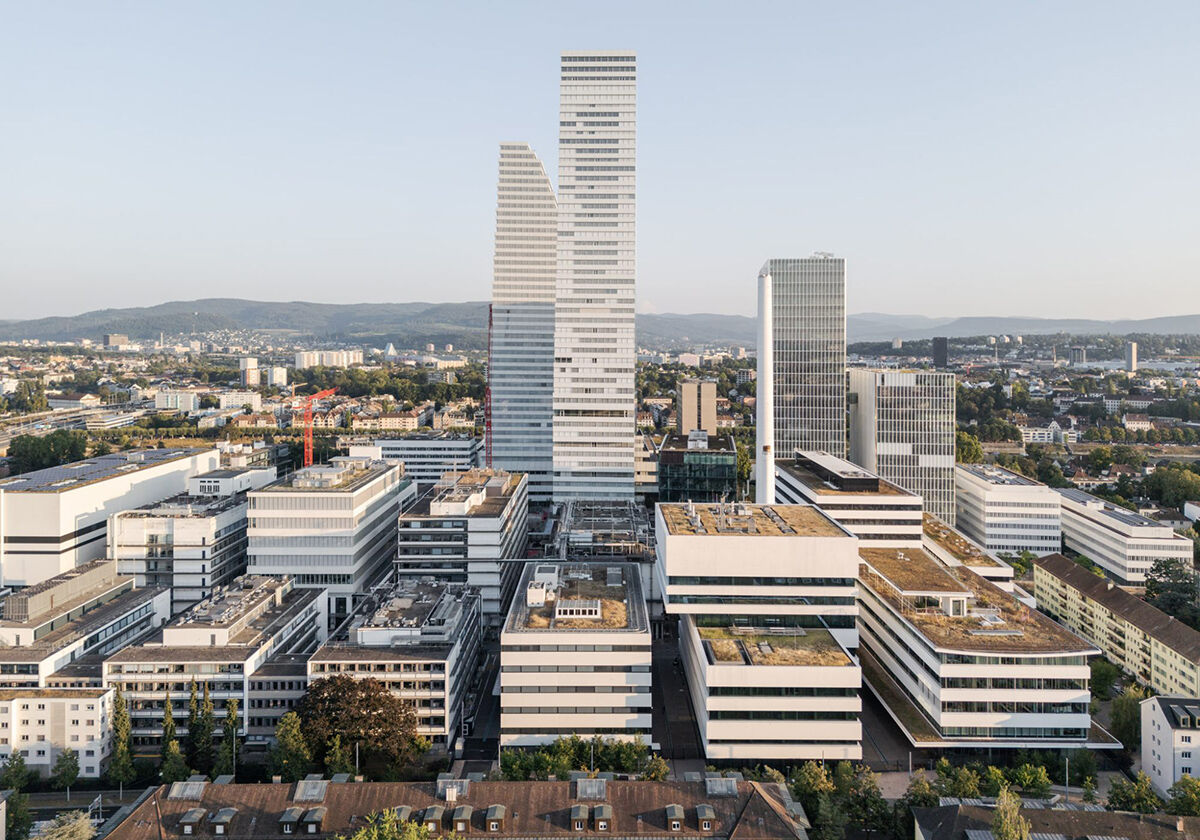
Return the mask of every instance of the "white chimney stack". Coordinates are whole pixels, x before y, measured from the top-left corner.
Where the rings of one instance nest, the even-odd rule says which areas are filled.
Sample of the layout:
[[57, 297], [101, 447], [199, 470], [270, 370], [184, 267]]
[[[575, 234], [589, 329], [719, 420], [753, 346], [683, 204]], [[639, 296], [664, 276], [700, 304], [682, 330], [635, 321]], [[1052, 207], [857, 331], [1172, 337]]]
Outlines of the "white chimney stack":
[[761, 504], [775, 504], [774, 425], [774, 387], [772, 278], [765, 264], [758, 277], [758, 319], [759, 323], [758, 340], [756, 416], [756, 503]]

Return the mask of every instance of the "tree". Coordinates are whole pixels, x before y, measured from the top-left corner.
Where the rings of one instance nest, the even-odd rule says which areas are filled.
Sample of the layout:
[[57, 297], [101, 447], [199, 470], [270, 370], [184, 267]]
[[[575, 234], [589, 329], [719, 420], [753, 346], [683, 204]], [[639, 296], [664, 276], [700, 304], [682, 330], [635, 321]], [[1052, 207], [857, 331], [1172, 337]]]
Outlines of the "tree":
[[22, 752], [13, 749], [0, 771], [0, 788], [23, 791], [31, 777], [31, 773], [27, 768]]
[[8, 452], [15, 474], [59, 465], [83, 459], [86, 455], [87, 439], [85, 433], [60, 429], [43, 436], [19, 435], [11, 441]]
[[933, 786], [941, 796], [964, 798], [978, 798], [980, 794], [980, 782], [979, 773], [968, 767], [956, 767], [951, 765], [947, 759], [942, 757], [935, 766], [936, 778]]
[[813, 825], [810, 835], [814, 840], [840, 840], [844, 837], [848, 818], [829, 793], [820, 793], [817, 798], [817, 805], [813, 812], [806, 811], [811, 817]]
[[812, 815], [817, 808], [819, 796], [833, 793], [835, 789], [834, 783], [823, 765], [814, 761], [807, 761], [802, 765], [795, 778], [793, 785], [793, 792], [807, 813]]
[[186, 757], [189, 763], [194, 765], [196, 750], [195, 735], [199, 725], [200, 709], [198, 685], [194, 676], [190, 684], [187, 724], [187, 732], [185, 744], [186, 748]]
[[1149, 603], [1164, 612], [1193, 627], [1200, 626], [1200, 606], [1198, 600], [1197, 579], [1191, 563], [1181, 558], [1160, 558], [1155, 561], [1146, 576], [1145, 598]]
[[383, 812], [372, 814], [367, 817], [366, 824], [350, 835], [343, 840], [437, 840], [426, 825], [409, 820], [402, 821], [398, 819], [394, 811], [390, 809]]
[[1097, 801], [1095, 777], [1089, 776], [1084, 779], [1082, 786], [1082, 799], [1084, 803], [1092, 804]]
[[985, 770], [980, 784], [981, 792], [984, 796], [994, 797], [998, 796], [1000, 792], [1006, 789], [1008, 785], [1008, 780], [1004, 773], [1000, 768], [993, 766], [988, 766]]
[[1140, 813], [1154, 813], [1158, 811], [1162, 804], [1161, 800], [1154, 794], [1150, 779], [1144, 772], [1140, 772], [1132, 782], [1116, 778], [1111, 784], [1106, 808], [1111, 811], [1128, 811]]
[[125, 698], [119, 684], [113, 702], [113, 752], [107, 772], [107, 776], [110, 782], [115, 782], [123, 789], [124, 784], [132, 782], [136, 775], [132, 757], [131, 723]]
[[173, 717], [172, 705], [169, 693], [164, 704], [164, 712], [162, 732], [160, 752], [160, 760], [165, 761], [167, 756], [168, 746], [171, 743], [176, 741], [176, 728]]
[[1052, 783], [1044, 766], [1026, 763], [1015, 768], [1012, 773], [1012, 781], [1021, 788], [1022, 794], [1031, 798], [1043, 798], [1048, 795]]
[[642, 774], [642, 778], [647, 781], [666, 781], [670, 773], [670, 767], [666, 760], [659, 755], [655, 754], [648, 759], [645, 769]]
[[92, 824], [86, 813], [82, 811], [73, 811], [58, 813], [48, 826], [39, 835], [40, 840], [91, 840], [96, 834], [96, 829]]
[[1167, 790], [1168, 798], [1165, 809], [1168, 814], [1180, 816], [1200, 816], [1200, 779], [1189, 775], [1184, 775]]
[[998, 795], [991, 828], [995, 840], [1029, 840], [1031, 833], [1031, 823], [1021, 815], [1021, 800], [1017, 795], [1009, 790], [1005, 789]]
[[172, 739], [167, 743], [160, 771], [161, 780], [165, 785], [173, 782], [187, 780], [192, 774], [180, 748], [177, 740]]
[[215, 715], [210, 693], [209, 682], [204, 682], [203, 697], [194, 728], [189, 726], [188, 736], [189, 750], [189, 763], [200, 773], [207, 775], [212, 769], [214, 764], [213, 738], [215, 730]]
[[1094, 475], [1098, 474], [1110, 468], [1113, 464], [1113, 457], [1112, 448], [1105, 446], [1097, 446], [1087, 455], [1087, 466], [1089, 471]]
[[1135, 684], [1128, 685], [1124, 692], [1113, 700], [1111, 708], [1111, 732], [1131, 752], [1140, 748], [1140, 703], [1145, 697], [1145, 693]]
[[6, 840], [26, 840], [32, 827], [33, 821], [28, 805], [28, 797], [23, 791], [31, 776], [20, 751], [13, 749], [0, 771], [0, 788], [14, 790], [7, 800], [6, 817]]
[[978, 439], [966, 431], [958, 430], [956, 434], [956, 461], [963, 463], [979, 463], [983, 461], [983, 451]]
[[1090, 682], [1091, 691], [1094, 696], [1108, 699], [1111, 695], [1112, 689], [1120, 675], [1120, 668], [1103, 657], [1098, 656], [1090, 662], [1091, 673]]
[[349, 745], [342, 742], [340, 735], [335, 735], [325, 749], [325, 773], [330, 776], [343, 773], [353, 773], [355, 769], [353, 757]]
[[222, 739], [214, 768], [214, 775], [236, 775], [236, 761], [237, 757], [239, 721], [238, 714], [238, 704], [236, 698], [232, 698], [227, 702], [226, 713], [222, 727]]
[[297, 710], [315, 759], [323, 763], [325, 750], [335, 735], [340, 735], [345, 743], [357, 745], [364, 757], [364, 764], [376, 766], [381, 773], [408, 765], [428, 749], [429, 743], [417, 734], [417, 718], [411, 704], [395, 696], [379, 681], [372, 679], [358, 679], [340, 674], [318, 680], [312, 684]]
[[65, 789], [67, 801], [69, 801], [70, 793], [70, 787], [77, 781], [80, 771], [78, 753], [68, 747], [62, 751], [56, 760], [51, 773], [52, 786], [56, 789]]
[[284, 782], [294, 782], [303, 779], [312, 767], [312, 756], [301, 730], [301, 720], [295, 712], [288, 712], [280, 718], [275, 730], [275, 743], [270, 752], [268, 760], [271, 774], [281, 776]]

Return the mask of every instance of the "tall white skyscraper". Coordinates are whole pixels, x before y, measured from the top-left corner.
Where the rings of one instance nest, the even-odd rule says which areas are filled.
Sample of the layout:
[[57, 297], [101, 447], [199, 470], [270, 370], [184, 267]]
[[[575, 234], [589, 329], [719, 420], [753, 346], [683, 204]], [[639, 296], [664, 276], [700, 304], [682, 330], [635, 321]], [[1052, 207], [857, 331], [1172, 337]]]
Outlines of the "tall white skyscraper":
[[556, 312], [554, 338], [553, 433], [554, 498], [632, 499], [634, 493], [635, 393], [635, 340], [636, 56], [628, 51], [564, 52], [561, 58]]
[[[846, 453], [846, 393], [845, 370], [846, 342], [845, 295], [845, 260], [822, 252], [803, 259], [770, 259], [763, 270], [771, 275], [773, 316], [775, 457], [789, 459], [796, 450], [822, 450], [843, 458]], [[758, 388], [768, 387], [760, 380]]]
[[950, 525], [955, 525], [955, 387], [955, 375], [946, 372], [855, 369], [848, 370], [849, 408], [849, 458], [856, 464], [905, 489], [922, 497], [924, 510], [937, 516]]
[[492, 334], [488, 376], [492, 395], [492, 465], [510, 471], [528, 474], [530, 500], [549, 501], [553, 487], [553, 410], [555, 311], [558, 210], [555, 194], [541, 162], [527, 143], [502, 143], [500, 149], [492, 296]]

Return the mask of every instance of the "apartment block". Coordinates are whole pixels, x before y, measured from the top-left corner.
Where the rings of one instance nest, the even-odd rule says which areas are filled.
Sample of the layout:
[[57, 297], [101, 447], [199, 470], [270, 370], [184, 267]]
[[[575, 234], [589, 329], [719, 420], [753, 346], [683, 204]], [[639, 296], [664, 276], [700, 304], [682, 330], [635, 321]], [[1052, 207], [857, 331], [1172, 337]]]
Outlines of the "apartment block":
[[161, 586], [170, 588], [172, 593], [171, 613], [175, 614], [208, 596], [214, 587], [226, 584], [246, 570], [247, 491], [265, 486], [276, 479], [275, 467], [259, 469], [221, 469], [190, 478], [187, 492], [162, 501], [111, 516], [108, 525], [108, 556], [117, 561], [118, 573], [133, 577], [138, 587]]
[[194, 391], [174, 390], [160, 390], [154, 394], [154, 406], [157, 411], [177, 411], [185, 414], [199, 410], [200, 393]]
[[392, 463], [399, 462], [403, 464], [404, 476], [419, 484], [429, 484], [437, 482], [445, 472], [464, 471], [483, 466], [483, 440], [473, 435], [441, 431], [414, 434], [392, 438], [379, 438], [368, 444], [350, 444], [349, 452], [350, 457], [367, 457]]
[[1034, 561], [1034, 593], [1039, 609], [1098, 647], [1109, 660], [1123, 668], [1156, 693], [1191, 697], [1200, 695], [1200, 633], [1061, 555], [1051, 555]]
[[1143, 700], [1140, 705], [1141, 735], [1141, 770], [1148, 775], [1155, 790], [1159, 796], [1166, 798], [1170, 788], [1184, 776], [1200, 776], [1200, 697], [1171, 697], [1155, 696]]
[[71, 689], [30, 689], [0, 688], [0, 760], [7, 760], [14, 750], [20, 752], [27, 768], [42, 777], [49, 777], [61, 753], [68, 749], [77, 753], [80, 779], [95, 780], [100, 778], [107, 767], [111, 750], [113, 690], [97, 688]]
[[307, 467], [276, 483], [248, 493], [248, 572], [257, 575], [293, 576], [296, 587], [320, 591], [329, 597], [328, 618], [334, 625], [349, 616], [356, 600], [389, 571], [396, 552], [396, 522], [400, 511], [415, 499], [416, 489], [411, 479], [404, 477], [400, 465], [359, 457], [334, 457], [329, 464]]
[[1043, 484], [998, 466], [981, 464], [958, 464], [955, 469], [957, 526], [970, 538], [990, 552], [1016, 554], [1028, 551], [1039, 557], [1061, 551], [1061, 505], [1059, 493]]
[[453, 751], [463, 729], [467, 691], [475, 677], [479, 654], [481, 618], [479, 596], [472, 588], [455, 584], [400, 581], [373, 592], [348, 623], [308, 658], [307, 670], [309, 683], [338, 673], [360, 679], [376, 679], [415, 709], [418, 734], [430, 740], [435, 749]]
[[776, 460], [776, 496], [780, 503], [813, 505], [857, 537], [862, 545], [885, 546], [919, 545], [922, 538], [922, 501], [920, 497], [847, 460], [822, 451], [796, 450], [793, 460]]
[[327, 604], [323, 591], [297, 588], [291, 578], [244, 575], [229, 586], [222, 587], [136, 646], [124, 647], [103, 660], [103, 685], [107, 688], [120, 686], [128, 705], [135, 747], [144, 747], [138, 752], [149, 753], [161, 745], [164, 710], [169, 701], [180, 735], [185, 735], [191, 684], [196, 683], [201, 694], [207, 686], [217, 719], [223, 719], [230, 699], [237, 699], [245, 733], [247, 710], [254, 709], [250, 688], [256, 671], [274, 656], [296, 650], [308, 650], [326, 638]]
[[550, 743], [560, 736], [599, 736], [650, 743], [652, 710], [651, 689], [651, 636], [645, 598], [635, 564], [615, 563], [527, 563], [501, 634], [500, 747], [526, 747]]
[[189, 477], [218, 468], [219, 455], [216, 449], [167, 448], [129, 451], [100, 456], [0, 480], [0, 582], [5, 586], [30, 586], [104, 555], [109, 515], [160, 500], [185, 491]]
[[889, 549], [865, 548], [860, 551], [860, 656], [868, 686], [880, 699], [915, 748], [951, 748], [1064, 749], [1088, 746], [1091, 732], [1088, 658], [1099, 652], [1095, 646], [1028, 607], [963, 566], [945, 567], [920, 548]]
[[484, 619], [489, 626], [498, 627], [506, 614], [524, 564], [528, 542], [528, 480], [526, 476], [497, 470], [476, 469], [463, 472], [448, 472], [400, 514], [395, 569], [398, 577], [412, 579], [427, 578], [468, 585], [480, 594]]
[[699, 430], [713, 436], [717, 435], [717, 384], [715, 380], [681, 379], [677, 387], [677, 432], [684, 436], [695, 430]]
[[858, 646], [855, 591], [858, 539], [816, 508], [802, 505], [693, 505], [661, 504], [656, 511], [657, 578], [667, 615], [677, 615], [680, 652], [706, 758], [710, 760], [778, 761], [858, 759], [862, 757], [859, 689], [863, 674], [849, 652]]
[[1190, 567], [1193, 559], [1193, 544], [1191, 540], [1175, 532], [1170, 527], [1082, 491], [1074, 489], [1057, 489], [1061, 502], [1063, 547], [1091, 559], [1120, 584], [1145, 584], [1146, 575], [1157, 560], [1180, 560]]

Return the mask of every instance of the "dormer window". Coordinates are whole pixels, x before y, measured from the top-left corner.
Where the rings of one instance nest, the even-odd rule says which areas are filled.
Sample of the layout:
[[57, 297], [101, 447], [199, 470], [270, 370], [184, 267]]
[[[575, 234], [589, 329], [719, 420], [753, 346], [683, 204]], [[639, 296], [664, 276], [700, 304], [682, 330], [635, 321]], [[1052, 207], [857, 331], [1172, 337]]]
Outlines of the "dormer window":
[[711, 831], [711, 821], [707, 820], [701, 820], [701, 826], [702, 830], [707, 831]]
[[670, 829], [673, 831], [678, 831], [681, 829], [681, 825], [680, 821], [676, 820], [672, 820], [670, 824]]
[[500, 830], [500, 825], [499, 821], [494, 821], [489, 821], [488, 827], [490, 832], [496, 832]]
[[665, 813], [667, 824], [670, 831], [677, 832], [681, 830], [684, 816], [682, 806], [675, 804], [666, 806]]

